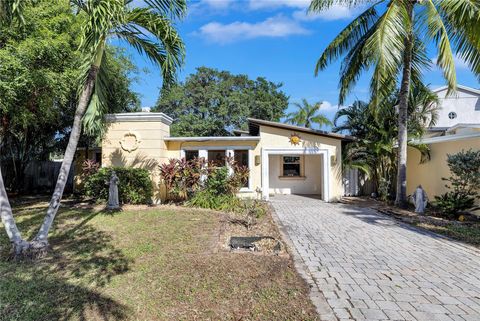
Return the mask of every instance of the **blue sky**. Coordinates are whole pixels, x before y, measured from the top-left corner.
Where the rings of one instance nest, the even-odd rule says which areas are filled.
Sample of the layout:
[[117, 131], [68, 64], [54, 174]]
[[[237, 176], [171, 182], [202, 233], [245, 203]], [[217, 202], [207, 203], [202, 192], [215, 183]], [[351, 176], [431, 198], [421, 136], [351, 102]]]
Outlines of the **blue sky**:
[[[185, 42], [187, 51], [185, 65], [179, 74], [179, 80], [183, 80], [199, 66], [205, 66], [229, 71], [236, 74], [247, 74], [251, 79], [262, 75], [271, 81], [284, 83], [283, 90], [290, 98], [290, 102], [298, 101], [302, 98], [307, 98], [310, 102], [324, 101], [325, 113], [332, 118], [338, 107], [338, 97], [339, 63], [334, 64], [314, 78], [314, 66], [322, 51], [328, 44], [360, 11], [340, 6], [336, 6], [326, 12], [315, 15], [305, 14], [310, 0], [199, 0], [189, 2], [189, 12], [187, 18], [176, 24]], [[141, 94], [142, 106], [153, 106], [157, 100], [161, 83], [159, 71], [144, 58], [130, 50], [132, 58], [140, 69], [147, 68], [149, 73], [140, 73], [138, 82], [133, 85], [133, 90]], [[460, 59], [457, 59], [457, 73], [458, 83], [476, 88], [480, 87], [475, 77]], [[355, 87], [347, 102], [368, 97], [368, 83], [369, 77], [367, 73]], [[441, 74], [435, 67], [425, 75], [425, 82], [436, 88], [444, 84]], [[432, 49], [430, 56], [434, 61], [436, 54]]]

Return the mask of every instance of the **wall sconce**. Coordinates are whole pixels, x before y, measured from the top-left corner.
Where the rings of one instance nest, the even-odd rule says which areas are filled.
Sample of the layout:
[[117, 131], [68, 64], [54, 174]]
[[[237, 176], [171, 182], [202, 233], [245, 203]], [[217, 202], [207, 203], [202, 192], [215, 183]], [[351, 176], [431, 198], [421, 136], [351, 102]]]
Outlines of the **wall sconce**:
[[336, 156], [335, 155], [331, 155], [330, 158], [330, 160], [331, 166], [335, 166], [337, 161], [336, 158]]
[[257, 166], [261, 164], [261, 157], [260, 155], [256, 155], [254, 159], [255, 159], [255, 165]]

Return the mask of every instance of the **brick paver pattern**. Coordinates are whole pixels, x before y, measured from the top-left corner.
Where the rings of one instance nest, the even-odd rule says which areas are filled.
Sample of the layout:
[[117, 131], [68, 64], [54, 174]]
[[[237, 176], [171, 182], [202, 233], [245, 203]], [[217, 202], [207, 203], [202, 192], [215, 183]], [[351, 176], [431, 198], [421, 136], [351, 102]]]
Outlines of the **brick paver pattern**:
[[316, 287], [322, 292], [337, 318], [343, 320], [480, 320], [480, 252], [471, 247], [465, 246], [433, 234], [398, 222], [373, 210], [340, 204], [327, 203], [311, 198], [291, 195], [271, 197], [271, 202], [288, 236], [306, 265]]

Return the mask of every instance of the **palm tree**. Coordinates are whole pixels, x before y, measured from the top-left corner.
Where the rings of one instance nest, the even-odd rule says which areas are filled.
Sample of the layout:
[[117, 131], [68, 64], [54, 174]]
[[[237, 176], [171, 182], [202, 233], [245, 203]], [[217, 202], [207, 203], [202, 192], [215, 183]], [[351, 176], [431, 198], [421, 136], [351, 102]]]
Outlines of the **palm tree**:
[[306, 99], [302, 99], [302, 103], [296, 103], [292, 104], [298, 109], [294, 112], [290, 112], [287, 116], [286, 122], [300, 126], [312, 128], [314, 124], [319, 124], [320, 128], [324, 125], [332, 125], [331, 121], [325, 116], [319, 112], [320, 109], [323, 103], [319, 102], [314, 104], [310, 104]]
[[[83, 76], [80, 82], [78, 103], [68, 143], [56, 185], [43, 223], [33, 241], [29, 242], [23, 239], [15, 223], [0, 172], [0, 214], [13, 247], [15, 255], [35, 255], [39, 252], [43, 252], [48, 246], [48, 234], [57, 213], [81, 133], [83, 118], [86, 114], [85, 124], [87, 129], [95, 128], [105, 109], [104, 99], [108, 84], [108, 79], [105, 74], [105, 65], [107, 61], [105, 50], [107, 41], [113, 37], [123, 40], [160, 67], [163, 78], [164, 87], [174, 82], [177, 69], [182, 65], [185, 51], [184, 45], [171, 20], [182, 18], [186, 12], [186, 0], [145, 0], [143, 4], [136, 1], [134, 6], [133, 0], [69, 0], [73, 7], [85, 20], [82, 30], [82, 38], [80, 50], [85, 59]], [[2, 4], [15, 3], [16, 0], [1, 0]], [[22, 12], [17, 12], [20, 17]]]
[[[395, 180], [396, 162], [396, 139], [398, 132], [397, 115], [394, 106], [398, 105], [398, 94], [394, 93], [388, 98], [381, 102], [380, 106], [376, 109], [372, 108], [371, 104], [360, 101], [356, 101], [350, 106], [339, 110], [334, 117], [334, 132], [346, 132], [356, 137], [356, 141], [348, 144], [344, 150], [344, 166], [351, 168], [357, 168], [372, 180], [376, 192], [381, 191], [380, 196], [386, 198], [390, 193], [386, 191], [391, 188], [390, 183]], [[422, 136], [426, 127], [434, 126], [438, 115], [438, 97], [422, 84], [416, 84], [411, 91], [408, 108], [409, 112], [408, 127], [408, 136], [412, 138]], [[429, 149], [424, 145], [413, 144], [409, 142], [409, 146], [415, 148], [421, 152], [423, 162], [429, 158]]]
[[465, 0], [380, 0], [373, 2], [366, 0], [312, 0], [309, 10], [315, 12], [322, 11], [339, 4], [351, 7], [369, 4], [367, 9], [346, 27], [339, 34], [327, 47], [316, 64], [315, 74], [340, 57], [344, 56], [341, 71], [339, 102], [342, 104], [364, 70], [373, 69], [371, 84], [372, 98], [375, 106], [397, 88], [398, 77], [400, 78], [398, 103], [398, 139], [396, 205], [403, 206], [406, 202], [407, 123], [408, 115], [408, 100], [411, 80], [420, 80], [422, 72], [431, 63], [426, 54], [426, 42], [432, 41], [437, 47], [438, 57], [436, 63], [441, 69], [449, 87], [449, 92], [456, 90], [456, 75], [454, 61], [454, 51], [469, 65], [476, 74], [480, 76], [480, 35], [477, 30], [480, 23], [480, 5], [478, 1]]

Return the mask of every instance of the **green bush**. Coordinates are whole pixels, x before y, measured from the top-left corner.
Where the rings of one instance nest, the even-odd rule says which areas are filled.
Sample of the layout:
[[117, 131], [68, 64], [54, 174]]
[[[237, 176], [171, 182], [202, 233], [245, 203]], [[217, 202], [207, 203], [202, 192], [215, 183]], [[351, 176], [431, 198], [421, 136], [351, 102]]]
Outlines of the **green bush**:
[[467, 194], [461, 192], [455, 191], [450, 191], [440, 196], [435, 197], [436, 201], [435, 204], [438, 209], [446, 216], [451, 219], [458, 219], [462, 212], [473, 207], [475, 202], [475, 199]]
[[471, 150], [461, 152], [447, 156], [447, 163], [451, 173], [451, 177], [441, 179], [448, 182], [445, 186], [449, 191], [440, 196], [435, 196], [435, 205], [442, 213], [450, 218], [458, 218], [462, 212], [473, 208], [475, 203], [475, 198], [479, 195], [480, 179], [480, 151], [475, 151]]
[[108, 201], [109, 186], [109, 182], [111, 175], [113, 169], [119, 178], [119, 182], [118, 186], [120, 203], [125, 204], [147, 204], [151, 203], [153, 193], [152, 182], [148, 170], [137, 168], [115, 167], [109, 168], [102, 168], [98, 170], [98, 172], [87, 177], [84, 188], [85, 195], [99, 200]]

